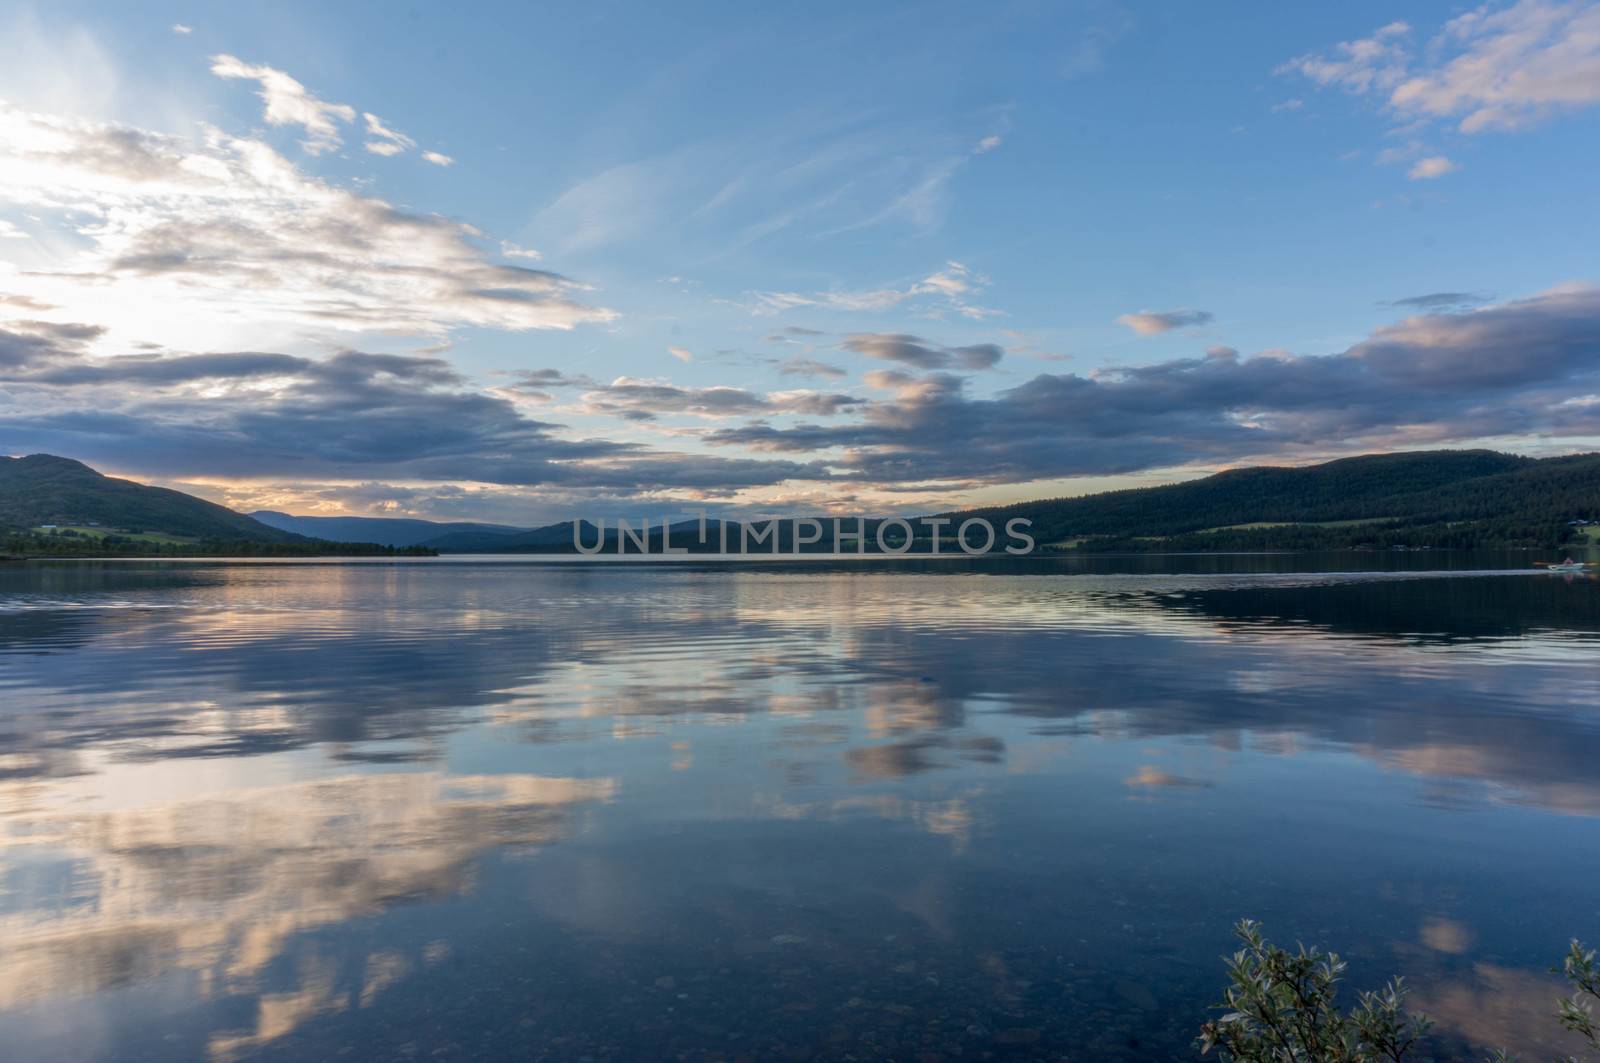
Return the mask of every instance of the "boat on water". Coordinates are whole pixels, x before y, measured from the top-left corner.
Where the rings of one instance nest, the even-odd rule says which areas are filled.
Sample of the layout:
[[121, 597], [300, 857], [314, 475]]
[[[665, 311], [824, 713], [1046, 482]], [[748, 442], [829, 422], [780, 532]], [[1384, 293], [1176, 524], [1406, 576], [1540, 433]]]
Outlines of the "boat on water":
[[1546, 570], [1552, 572], [1583, 572], [1587, 567], [1586, 563], [1568, 558], [1560, 562], [1551, 563], [1546, 566]]

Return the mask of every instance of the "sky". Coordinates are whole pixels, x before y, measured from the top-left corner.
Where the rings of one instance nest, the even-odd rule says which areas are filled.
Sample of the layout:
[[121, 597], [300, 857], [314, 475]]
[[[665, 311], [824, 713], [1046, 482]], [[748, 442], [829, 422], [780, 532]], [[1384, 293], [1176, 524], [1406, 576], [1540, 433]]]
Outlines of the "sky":
[[1297, 5], [1076, 2], [754, 5], [20, 4], [0, 0], [0, 454], [53, 453], [247, 509], [526, 523], [621, 514], [909, 513], [1174, 481], [1248, 463], [1299, 464], [1379, 450], [1483, 446], [1539, 455], [1600, 448], [1600, 201], [1600, 1]]

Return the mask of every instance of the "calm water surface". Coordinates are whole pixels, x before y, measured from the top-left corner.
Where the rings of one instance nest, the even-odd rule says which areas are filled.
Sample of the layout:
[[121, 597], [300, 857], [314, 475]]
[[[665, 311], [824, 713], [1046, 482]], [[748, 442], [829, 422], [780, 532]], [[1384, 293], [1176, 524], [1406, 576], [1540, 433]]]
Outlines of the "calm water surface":
[[1439, 1024], [1438, 1058], [1473, 1058], [1474, 1045], [1513, 1042], [1533, 1059], [1554, 1051], [1550, 967], [1572, 935], [1600, 941], [1600, 584], [1521, 571], [1437, 571], [1439, 560], [1371, 558], [1360, 565], [1411, 571], [1293, 573], [1304, 561], [1139, 558], [1067, 565], [794, 568], [501, 564], [46, 564], [0, 568], [0, 1056], [20, 1060], [1191, 1059], [1190, 1040], [1218, 993], [1231, 922], [1253, 915], [1278, 939], [1318, 941], [1349, 955], [1355, 988], [1403, 971]]

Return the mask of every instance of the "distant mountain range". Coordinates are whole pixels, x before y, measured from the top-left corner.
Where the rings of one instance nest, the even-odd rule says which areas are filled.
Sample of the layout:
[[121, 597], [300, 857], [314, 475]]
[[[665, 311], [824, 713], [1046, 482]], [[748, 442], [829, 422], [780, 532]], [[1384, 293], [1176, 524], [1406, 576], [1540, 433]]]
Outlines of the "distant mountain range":
[[[1536, 459], [1482, 450], [1366, 455], [1307, 467], [1258, 467], [1233, 470], [1180, 484], [1047, 500], [945, 514], [954, 521], [986, 516], [998, 529], [1016, 516], [1032, 520], [1032, 536], [1045, 549], [1108, 550], [1223, 550], [1503, 546], [1550, 546], [1594, 542], [1600, 523], [1600, 453]], [[534, 528], [472, 522], [437, 522], [408, 518], [316, 517], [259, 511], [248, 516], [186, 494], [104, 476], [78, 461], [47, 455], [0, 459], [0, 525], [11, 553], [26, 553], [71, 537], [80, 542], [141, 544], [144, 553], [187, 543], [258, 544], [264, 552], [371, 552], [393, 548], [451, 553], [572, 552], [572, 521]], [[695, 548], [699, 525], [693, 521], [674, 526], [673, 542]], [[585, 522], [583, 542], [597, 542], [597, 531]], [[728, 521], [730, 543], [740, 540], [738, 524]], [[614, 524], [606, 538], [616, 544]]]
[[338, 542], [376, 543], [397, 547], [424, 545], [443, 537], [460, 536], [484, 537], [484, 542], [491, 542], [497, 537], [513, 536], [531, 530], [523, 527], [473, 522], [440, 522], [409, 518], [335, 517], [325, 516], [296, 516], [270, 510], [250, 512], [249, 517], [265, 525], [298, 535]]

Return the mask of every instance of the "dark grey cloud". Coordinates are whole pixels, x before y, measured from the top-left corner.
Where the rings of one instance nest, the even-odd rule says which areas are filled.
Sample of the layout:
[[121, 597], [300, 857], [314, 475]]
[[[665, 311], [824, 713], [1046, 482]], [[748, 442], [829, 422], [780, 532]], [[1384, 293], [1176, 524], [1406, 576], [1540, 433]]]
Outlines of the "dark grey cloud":
[[[468, 390], [449, 364], [437, 358], [344, 351], [324, 359], [256, 352], [88, 358], [57, 338], [6, 330], [0, 341], [0, 452], [48, 451], [158, 477], [347, 478], [624, 488], [688, 487], [714, 491], [774, 484], [789, 479], [829, 479], [821, 463], [678, 454], [602, 439], [566, 439], [558, 425], [529, 418], [505, 397]], [[812, 413], [825, 412], [822, 403], [803, 408]]]
[[521, 370], [510, 373], [513, 382], [505, 386], [507, 390], [521, 394], [531, 395], [544, 399], [550, 399], [547, 389], [578, 388], [593, 388], [602, 386], [599, 381], [585, 374], [569, 374], [554, 368], [542, 368], [531, 370]]
[[[936, 482], [987, 483], [1128, 472], [1188, 464], [1537, 435], [1572, 438], [1600, 434], [1600, 288], [1573, 287], [1473, 311], [1411, 315], [1339, 353], [1313, 356], [1214, 348], [1203, 356], [1077, 373], [1044, 374], [993, 395], [972, 395], [972, 377], [936, 368], [965, 366], [958, 351], [899, 334], [852, 336], [860, 349], [895, 350], [888, 360], [923, 372], [886, 368], [864, 377], [881, 399], [807, 390], [762, 392], [730, 387], [696, 388], [625, 378], [604, 385], [554, 369], [527, 371], [511, 389], [474, 390], [441, 358], [343, 351], [323, 359], [267, 352], [92, 357], [83, 352], [93, 328], [13, 323], [0, 331], [0, 452], [52, 451], [142, 474], [168, 477], [480, 483], [577, 491], [679, 489], [712, 493], [795, 480], [899, 485]], [[532, 418], [515, 400], [536, 387], [583, 388], [578, 408], [631, 421], [671, 415], [740, 419], [740, 424], [696, 436], [714, 446], [747, 448], [746, 453], [677, 453], [628, 442], [582, 437], [561, 425]]]
[[1491, 297], [1475, 293], [1459, 292], [1435, 292], [1390, 301], [1387, 305], [1395, 307], [1426, 311], [1435, 311], [1466, 308], [1481, 305], [1489, 302]]
[[803, 344], [818, 337], [826, 335], [824, 331], [796, 326], [787, 326], [763, 337], [767, 343], [788, 344]]
[[999, 363], [1004, 353], [1003, 348], [991, 343], [953, 347], [942, 346], [913, 335], [888, 333], [857, 333], [849, 336], [841, 345], [846, 349], [880, 359], [893, 361], [927, 370], [958, 368], [977, 370], [990, 369]]
[[680, 414], [707, 417], [718, 417], [778, 413], [831, 416], [865, 404], [865, 400], [843, 394], [800, 390], [785, 392], [760, 393], [734, 387], [689, 388], [657, 382], [622, 378], [612, 383], [596, 387], [583, 395], [583, 407], [586, 412], [610, 414], [636, 420], [649, 419], [661, 414]]
[[832, 426], [755, 424], [710, 433], [709, 442], [776, 452], [846, 451], [840, 474], [869, 481], [960, 479], [1013, 480], [1121, 472], [1274, 454], [1424, 444], [1538, 433], [1574, 437], [1600, 431], [1600, 288], [1560, 290], [1467, 314], [1420, 315], [1387, 327], [1340, 354], [1321, 356], [1266, 354], [1243, 359], [1227, 354], [1112, 369], [1090, 376], [1045, 373], [991, 398], [969, 398], [963, 378], [939, 373], [899, 385], [893, 400], [872, 405], [861, 422]]
[[0, 369], [9, 370], [45, 364], [67, 354], [57, 342], [45, 336], [16, 329], [14, 324], [12, 328], [0, 328]]
[[80, 345], [94, 340], [105, 334], [106, 329], [101, 326], [76, 323], [61, 323], [33, 320], [22, 320], [11, 323], [12, 327], [41, 336], [54, 342], [67, 345]]
[[838, 367], [812, 359], [800, 358], [790, 358], [779, 364], [779, 374], [786, 375], [840, 379], [849, 375], [846, 371]]

